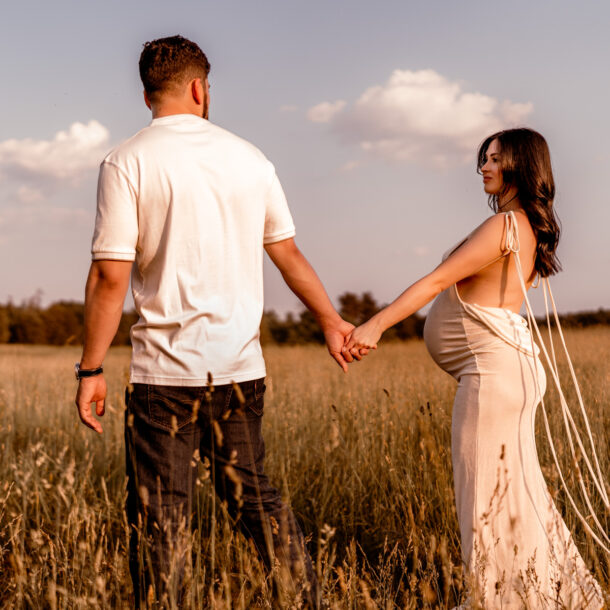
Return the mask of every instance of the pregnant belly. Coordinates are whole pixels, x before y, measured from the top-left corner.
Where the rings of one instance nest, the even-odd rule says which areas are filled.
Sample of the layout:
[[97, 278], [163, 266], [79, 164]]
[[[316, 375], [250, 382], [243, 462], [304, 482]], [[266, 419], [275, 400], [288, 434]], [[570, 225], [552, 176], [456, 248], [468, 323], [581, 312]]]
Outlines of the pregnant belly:
[[423, 335], [424, 341], [429, 352], [433, 359], [440, 365], [439, 359], [445, 350], [448, 337], [454, 337], [459, 330], [459, 313], [453, 305], [452, 300], [446, 289], [434, 300], [425, 321]]
[[459, 303], [455, 303], [447, 289], [436, 298], [428, 314], [425, 323], [423, 337], [427, 348], [431, 356], [438, 366], [457, 379], [464, 374], [477, 372], [476, 360], [465, 329], [463, 315], [459, 307]]

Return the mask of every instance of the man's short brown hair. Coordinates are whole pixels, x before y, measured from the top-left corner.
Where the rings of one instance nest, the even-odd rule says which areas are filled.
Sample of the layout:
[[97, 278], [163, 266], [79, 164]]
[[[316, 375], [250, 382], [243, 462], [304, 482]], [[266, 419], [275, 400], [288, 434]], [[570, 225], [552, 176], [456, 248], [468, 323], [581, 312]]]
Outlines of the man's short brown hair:
[[172, 90], [192, 79], [197, 78], [204, 80], [209, 75], [210, 65], [207, 58], [198, 45], [179, 35], [152, 40], [145, 43], [139, 61], [139, 71], [146, 93], [151, 101], [156, 101], [159, 95]]

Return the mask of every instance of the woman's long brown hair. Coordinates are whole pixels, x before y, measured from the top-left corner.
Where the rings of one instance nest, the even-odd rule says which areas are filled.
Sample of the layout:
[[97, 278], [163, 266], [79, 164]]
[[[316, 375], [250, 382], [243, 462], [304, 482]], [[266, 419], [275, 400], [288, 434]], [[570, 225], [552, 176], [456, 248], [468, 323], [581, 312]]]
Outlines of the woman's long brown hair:
[[[561, 232], [559, 221], [553, 209], [553, 202], [555, 195], [555, 188], [548, 146], [543, 136], [533, 130], [526, 128], [517, 128], [498, 132], [485, 139], [478, 149], [477, 170], [481, 174], [481, 169], [485, 163], [487, 150], [493, 139], [498, 141], [500, 156], [499, 162], [506, 191], [512, 186], [516, 188], [519, 201], [528, 218], [537, 239], [535, 270], [541, 277], [546, 277], [554, 274], [561, 270], [561, 265], [555, 253]], [[489, 205], [497, 213], [500, 193], [489, 195]]]

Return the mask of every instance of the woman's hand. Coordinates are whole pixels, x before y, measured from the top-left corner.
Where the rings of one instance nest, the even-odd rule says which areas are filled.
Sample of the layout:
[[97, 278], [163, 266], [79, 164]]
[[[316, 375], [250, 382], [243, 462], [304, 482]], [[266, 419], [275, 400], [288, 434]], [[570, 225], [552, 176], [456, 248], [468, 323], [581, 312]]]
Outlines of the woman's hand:
[[346, 337], [346, 341], [343, 350], [352, 353], [370, 349], [377, 349], [377, 343], [381, 337], [383, 331], [381, 330], [374, 317], [354, 330], [351, 334]]

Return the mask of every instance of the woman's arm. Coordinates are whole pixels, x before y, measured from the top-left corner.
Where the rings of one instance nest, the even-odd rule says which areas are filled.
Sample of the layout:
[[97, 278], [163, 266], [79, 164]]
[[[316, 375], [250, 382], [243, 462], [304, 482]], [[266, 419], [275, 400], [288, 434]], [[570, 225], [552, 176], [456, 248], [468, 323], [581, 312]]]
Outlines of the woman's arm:
[[344, 349], [361, 348], [369, 348], [376, 349], [378, 341], [385, 330], [416, 312], [428, 303], [444, 290], [459, 281], [476, 273], [491, 262], [506, 253], [503, 248], [505, 229], [504, 214], [497, 214], [487, 220], [475, 230], [466, 242], [430, 273], [411, 285], [389, 305], [380, 311], [365, 323], [353, 331]]

